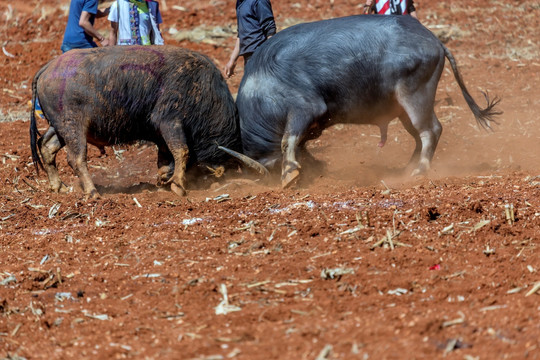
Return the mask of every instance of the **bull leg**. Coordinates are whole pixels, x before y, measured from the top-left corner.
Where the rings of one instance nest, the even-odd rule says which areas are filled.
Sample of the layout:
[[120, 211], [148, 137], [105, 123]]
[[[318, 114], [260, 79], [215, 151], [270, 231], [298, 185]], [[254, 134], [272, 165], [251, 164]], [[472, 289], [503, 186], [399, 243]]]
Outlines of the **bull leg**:
[[160, 144], [158, 147], [158, 157], [157, 161], [158, 171], [158, 182], [161, 184], [165, 184], [172, 177], [174, 169], [174, 159], [172, 155], [166, 146]]
[[86, 153], [87, 147], [85, 141], [84, 144], [77, 145], [77, 148], [72, 148], [68, 143], [67, 148], [67, 159], [68, 163], [72, 168], [77, 176], [80, 179], [84, 194], [92, 199], [100, 198], [100, 196], [92, 180], [91, 181], [91, 176], [88, 170]]
[[415, 165], [418, 162], [422, 148], [422, 144], [421, 139], [418, 132], [411, 122], [410, 118], [405, 114], [399, 117], [402, 124], [408, 133], [414, 138], [415, 142], [415, 148], [413, 153], [408, 163], [407, 167]]
[[185, 183], [185, 172], [189, 153], [187, 145], [184, 145], [172, 151], [172, 153], [174, 160], [174, 171], [172, 176], [168, 181], [171, 185], [171, 190], [175, 193], [180, 196], [186, 196]]
[[408, 122], [401, 120], [408, 132], [415, 138], [416, 146], [410, 161], [411, 164], [417, 163], [416, 168], [412, 171], [411, 176], [421, 175], [427, 172], [430, 168], [433, 156], [442, 132], [442, 127], [434, 112], [431, 110], [431, 116], [427, 118], [423, 118], [417, 122], [410, 120]]
[[283, 156], [282, 165], [282, 177], [281, 175], [282, 188], [286, 188], [292, 185], [299, 175], [300, 174], [299, 169], [301, 168], [300, 164], [296, 161], [296, 150], [300, 139], [297, 135], [293, 135], [286, 132], [282, 140], [281, 147], [282, 152]]
[[43, 160], [43, 165], [48, 176], [50, 188], [53, 192], [67, 192], [68, 189], [66, 185], [62, 183], [56, 165], [56, 154], [64, 145], [58, 137], [54, 129], [51, 125], [44, 135], [38, 141], [38, 145], [41, 156]]
[[82, 130], [82, 124], [79, 124], [81, 127], [74, 127], [67, 131], [64, 132], [63, 137], [66, 144], [67, 158], [68, 163], [80, 180], [83, 191], [87, 198], [95, 199], [100, 197], [100, 196], [91, 178], [91, 176], [88, 170], [87, 161], [87, 138], [86, 133]]
[[437, 86], [438, 76], [433, 76], [425, 85], [424, 87], [411, 91], [404, 85], [398, 88], [397, 95], [397, 100], [406, 112], [408, 119], [404, 116], [399, 117], [401, 120], [408, 132], [415, 138], [416, 146], [411, 161], [417, 160], [416, 167], [412, 172], [411, 176], [414, 176], [426, 173], [430, 168], [431, 162], [436, 148], [442, 132], [442, 127], [434, 112], [434, 104], [435, 94]]
[[[163, 122], [160, 130], [163, 135], [164, 140], [174, 161], [174, 170], [172, 175], [167, 182], [171, 184], [171, 190], [179, 196], [186, 196], [185, 183], [185, 173], [187, 165], [189, 153], [187, 142], [181, 123], [177, 122], [169, 123]], [[161, 158], [160, 164], [164, 163], [165, 159], [170, 159], [170, 154]]]
[[420, 136], [422, 143], [422, 150], [420, 155], [419, 166], [414, 170], [412, 174], [413, 176], [424, 173], [430, 168], [432, 160], [442, 132], [442, 126], [434, 112], [432, 110], [430, 122], [431, 124], [430, 128], [424, 130], [420, 132]]
[[317, 123], [318, 120], [325, 116], [327, 112], [327, 107], [323, 99], [318, 99], [314, 97], [310, 97], [310, 102], [296, 104], [297, 107], [287, 115], [287, 123], [281, 145], [281, 149], [283, 157], [282, 164], [282, 188], [286, 188], [294, 184], [300, 175], [300, 165], [296, 159], [296, 151], [300, 142], [310, 127]]

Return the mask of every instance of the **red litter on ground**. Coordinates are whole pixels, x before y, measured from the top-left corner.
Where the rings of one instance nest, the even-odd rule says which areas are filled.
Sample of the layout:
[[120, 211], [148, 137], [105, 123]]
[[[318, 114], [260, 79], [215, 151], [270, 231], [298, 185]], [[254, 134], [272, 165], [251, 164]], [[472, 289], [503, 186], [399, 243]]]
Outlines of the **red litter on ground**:
[[441, 266], [438, 264], [434, 264], [436, 265], [432, 265], [429, 269], [430, 270], [440, 270]]

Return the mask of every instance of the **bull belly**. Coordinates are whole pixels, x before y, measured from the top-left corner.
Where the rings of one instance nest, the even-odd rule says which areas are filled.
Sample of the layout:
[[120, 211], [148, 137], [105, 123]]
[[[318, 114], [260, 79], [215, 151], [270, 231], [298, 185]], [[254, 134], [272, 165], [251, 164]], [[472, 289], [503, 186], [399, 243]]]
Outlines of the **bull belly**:
[[155, 142], [156, 144], [157, 140], [154, 136], [150, 136], [150, 132], [146, 131], [136, 132], [131, 131], [131, 132], [125, 131], [127, 132], [89, 132], [87, 135], [87, 142], [93, 145], [99, 147], [126, 144], [131, 144], [141, 140]]
[[328, 126], [341, 123], [352, 124], [359, 124], [378, 125], [387, 124], [394, 119], [404, 115], [404, 110], [397, 102], [389, 104], [385, 104], [384, 106], [379, 106], [375, 109], [358, 109], [350, 111], [336, 113], [330, 115], [330, 119], [328, 121]]

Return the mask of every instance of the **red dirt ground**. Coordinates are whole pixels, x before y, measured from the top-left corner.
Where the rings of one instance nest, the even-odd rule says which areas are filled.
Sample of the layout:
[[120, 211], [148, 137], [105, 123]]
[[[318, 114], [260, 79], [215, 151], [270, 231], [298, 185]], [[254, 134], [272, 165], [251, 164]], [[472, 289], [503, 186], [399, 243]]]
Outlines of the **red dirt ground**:
[[[95, 148], [89, 150], [90, 168], [103, 198], [86, 202], [61, 150], [58, 161], [61, 178], [74, 190], [67, 194], [50, 194], [44, 174], [37, 176], [31, 162], [27, 103], [32, 76], [45, 62], [58, 55], [66, 18], [67, 0], [23, 1], [0, 0], [0, 34], [5, 53], [0, 55], [0, 181], [0, 359], [103, 359], [107, 358], [174, 359], [540, 359], [540, 295], [534, 286], [540, 282], [540, 179], [538, 114], [540, 110], [540, 51], [538, 42], [540, 7], [538, 1], [418, 1], [420, 21], [439, 35], [454, 53], [470, 91], [481, 104], [483, 88], [502, 97], [500, 124], [490, 133], [478, 129], [449, 70], [444, 72], [438, 89], [436, 111], [445, 128], [428, 178], [408, 178], [402, 171], [413, 149], [413, 141], [399, 123], [390, 125], [388, 145], [378, 151], [378, 130], [367, 126], [335, 126], [307, 145], [310, 153], [325, 166], [307, 173], [295, 190], [281, 190], [278, 185], [207, 178], [194, 180], [185, 199], [156, 189], [156, 152], [153, 146], [108, 148], [104, 159]], [[222, 69], [233, 47], [235, 22], [234, 1], [161, 0], [166, 42], [206, 52]], [[361, 13], [361, 3], [347, 0], [275, 1], [273, 5], [279, 29], [291, 23]], [[203, 41], [176, 40], [175, 32], [199, 27], [229, 29], [231, 36]], [[242, 65], [228, 82], [234, 94], [242, 74]], [[229, 307], [217, 306], [225, 299], [221, 289], [227, 289]], [[216, 315], [216, 308], [238, 310]], [[106, 32], [106, 22], [98, 19], [99, 28]]]

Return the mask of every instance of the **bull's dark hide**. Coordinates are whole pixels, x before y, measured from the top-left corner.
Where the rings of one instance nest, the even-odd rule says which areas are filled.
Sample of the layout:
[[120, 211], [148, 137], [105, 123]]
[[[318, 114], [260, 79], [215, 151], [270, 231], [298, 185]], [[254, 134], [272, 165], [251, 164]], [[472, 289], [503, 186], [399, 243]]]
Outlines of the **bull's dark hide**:
[[41, 152], [53, 191], [62, 188], [55, 176], [54, 156], [59, 149], [66, 144], [70, 164], [81, 178], [85, 193], [92, 193], [96, 190], [86, 177], [86, 143], [99, 146], [128, 143], [138, 140], [146, 140], [156, 143], [159, 149], [158, 165], [162, 179], [184, 189], [184, 170], [196, 163], [217, 165], [226, 163], [231, 157], [217, 148], [218, 144], [236, 150], [241, 150], [237, 111], [229, 89], [220, 72], [206, 56], [196, 52], [172, 46], [115, 46], [90, 49], [69, 51], [49, 63], [37, 73], [33, 85], [34, 96], [38, 97], [45, 116], [51, 128], [38, 143], [35, 119], [31, 121], [31, 143], [34, 162], [41, 164], [37, 149]]

